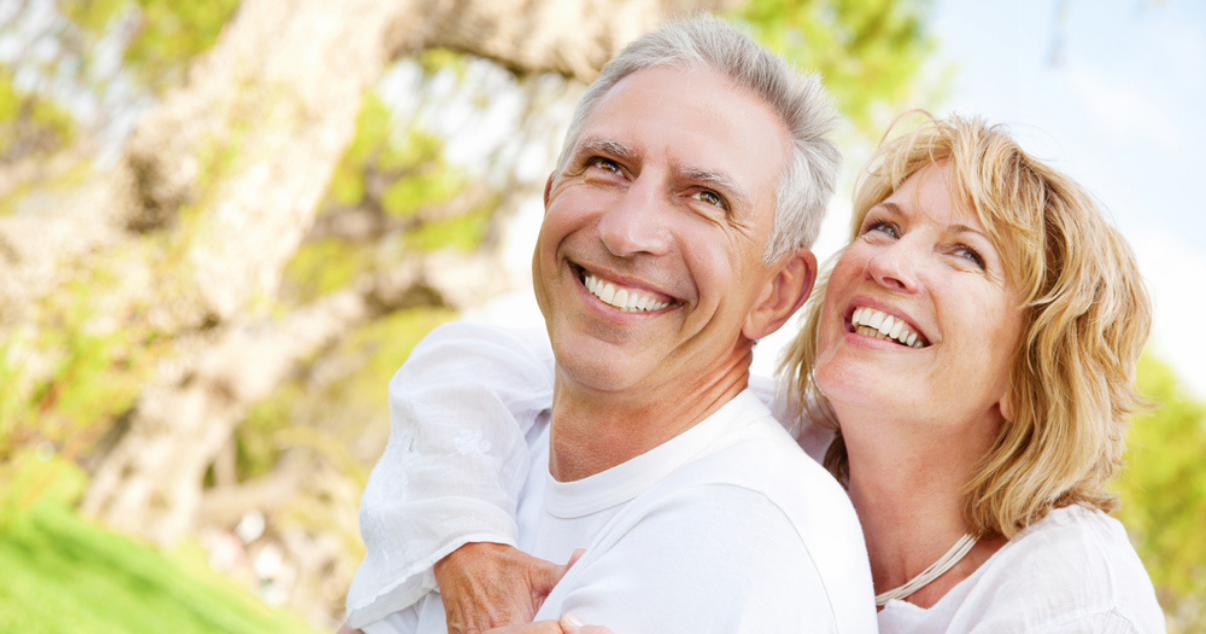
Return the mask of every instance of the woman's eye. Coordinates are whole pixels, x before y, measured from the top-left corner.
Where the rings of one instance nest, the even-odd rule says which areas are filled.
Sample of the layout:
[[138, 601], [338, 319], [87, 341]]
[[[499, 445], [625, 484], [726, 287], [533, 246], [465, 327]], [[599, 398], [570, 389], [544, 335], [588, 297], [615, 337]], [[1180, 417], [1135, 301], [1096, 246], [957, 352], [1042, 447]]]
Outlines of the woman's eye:
[[968, 260], [975, 264], [979, 269], [985, 269], [985, 264], [984, 260], [980, 254], [970, 247], [962, 246], [958, 246], [953, 252], [954, 255]]
[[899, 231], [896, 225], [889, 222], [882, 221], [878, 221], [867, 224], [863, 230], [863, 235], [875, 232], [881, 232], [892, 238], [899, 238]]

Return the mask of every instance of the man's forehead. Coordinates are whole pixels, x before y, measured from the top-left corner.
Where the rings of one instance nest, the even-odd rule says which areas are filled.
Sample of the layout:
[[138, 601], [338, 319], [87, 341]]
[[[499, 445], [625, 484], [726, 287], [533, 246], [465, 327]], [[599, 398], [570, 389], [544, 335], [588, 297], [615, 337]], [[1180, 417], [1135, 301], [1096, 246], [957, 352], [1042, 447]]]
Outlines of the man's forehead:
[[572, 151], [580, 163], [592, 151], [615, 159], [632, 160], [634, 168], [652, 160], [663, 164], [680, 176], [724, 186], [741, 186], [750, 200], [774, 199], [773, 187], [788, 164], [790, 152], [790, 134], [778, 111], [757, 94], [739, 85], [721, 71], [706, 67], [680, 68], [673, 66], [658, 66], [637, 71], [620, 80], [600, 97], [583, 121]]

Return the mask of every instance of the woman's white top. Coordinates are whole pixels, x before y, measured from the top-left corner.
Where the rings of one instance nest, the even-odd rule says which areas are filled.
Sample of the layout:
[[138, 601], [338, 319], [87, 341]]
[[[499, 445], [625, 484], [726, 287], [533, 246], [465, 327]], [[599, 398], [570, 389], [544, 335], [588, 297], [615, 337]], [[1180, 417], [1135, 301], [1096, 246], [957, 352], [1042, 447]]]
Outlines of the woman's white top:
[[1121, 523], [1101, 512], [1074, 506], [1053, 511], [1007, 543], [973, 574], [950, 590], [938, 603], [927, 609], [899, 600], [890, 601], [879, 614], [880, 634], [932, 633], [943, 632], [949, 634], [1015, 632], [1033, 633], [1152, 634], [1165, 632], [1164, 618], [1149, 578]]

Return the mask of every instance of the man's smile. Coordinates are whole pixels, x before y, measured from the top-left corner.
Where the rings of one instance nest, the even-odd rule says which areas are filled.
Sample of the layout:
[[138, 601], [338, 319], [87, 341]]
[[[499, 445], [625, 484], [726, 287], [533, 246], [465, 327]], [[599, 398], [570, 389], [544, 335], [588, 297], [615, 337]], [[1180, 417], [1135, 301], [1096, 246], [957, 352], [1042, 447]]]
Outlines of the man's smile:
[[661, 301], [651, 294], [638, 289], [622, 285], [583, 271], [581, 275], [581, 281], [588, 291], [603, 302], [625, 312], [646, 312], [660, 310], [669, 306], [671, 302]]

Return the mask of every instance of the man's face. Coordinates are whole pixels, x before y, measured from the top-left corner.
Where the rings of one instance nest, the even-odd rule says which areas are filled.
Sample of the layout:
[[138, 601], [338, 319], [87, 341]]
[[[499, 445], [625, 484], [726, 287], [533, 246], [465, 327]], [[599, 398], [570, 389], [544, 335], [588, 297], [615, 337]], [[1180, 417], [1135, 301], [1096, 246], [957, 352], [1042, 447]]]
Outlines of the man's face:
[[773, 275], [762, 259], [773, 227], [776, 182], [786, 169], [791, 145], [787, 130], [770, 107], [713, 70], [660, 67], [636, 72], [616, 84], [594, 107], [562, 172], [552, 179], [546, 195], [546, 213], [534, 255], [533, 272], [537, 298], [546, 319], [562, 377], [588, 389], [655, 395], [669, 385], [672, 394], [704, 384], [747, 355], [751, 341], [742, 331], [761, 291]]

